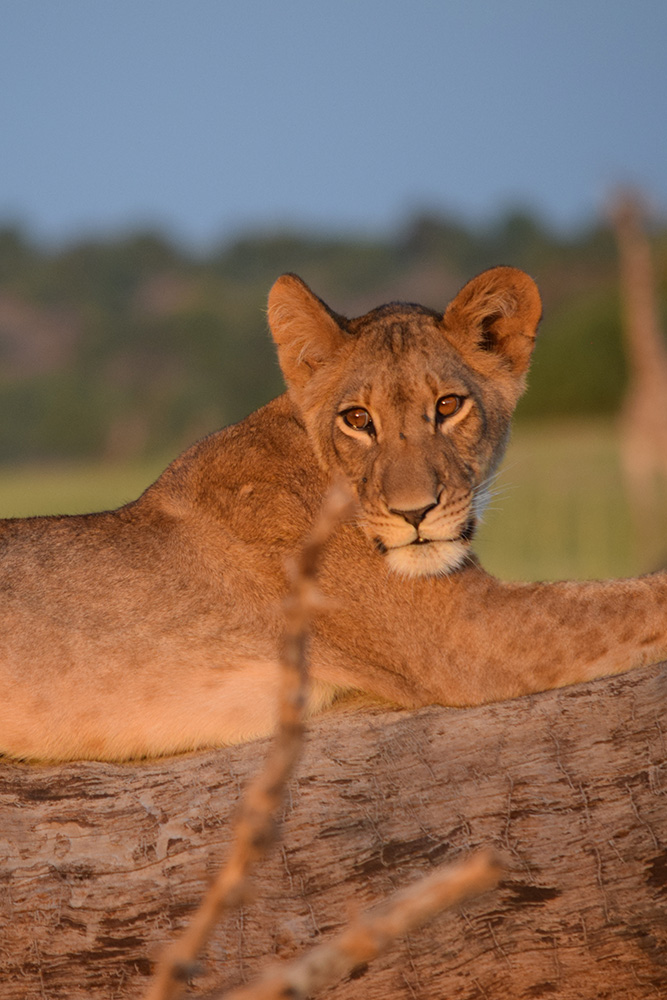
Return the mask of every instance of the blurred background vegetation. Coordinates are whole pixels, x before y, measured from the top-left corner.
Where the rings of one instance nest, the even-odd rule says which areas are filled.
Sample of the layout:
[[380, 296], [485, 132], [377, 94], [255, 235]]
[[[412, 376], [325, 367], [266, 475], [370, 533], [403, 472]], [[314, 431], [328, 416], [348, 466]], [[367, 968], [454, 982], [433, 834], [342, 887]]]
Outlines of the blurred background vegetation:
[[[113, 506], [137, 495], [178, 451], [205, 433], [239, 419], [282, 391], [282, 381], [266, 326], [265, 303], [269, 287], [281, 272], [296, 271], [337, 311], [355, 316], [384, 301], [403, 299], [442, 309], [463, 283], [482, 269], [500, 263], [520, 266], [537, 278], [546, 307], [527, 394], [519, 406], [514, 437], [478, 547], [489, 568], [504, 576], [537, 578], [623, 574], [653, 568], [636, 548], [618, 467], [614, 421], [626, 386], [615, 242], [604, 222], [566, 236], [553, 231], [531, 213], [517, 210], [479, 227], [427, 212], [413, 216], [392, 234], [363, 237], [289, 232], [250, 232], [205, 253], [188, 251], [157, 232], [141, 232], [55, 247], [35, 244], [20, 226], [0, 226], [0, 516], [69, 512]], [[667, 297], [667, 227], [657, 226], [651, 235], [663, 306]], [[667, 521], [662, 539], [650, 559], [660, 564], [667, 552]]]

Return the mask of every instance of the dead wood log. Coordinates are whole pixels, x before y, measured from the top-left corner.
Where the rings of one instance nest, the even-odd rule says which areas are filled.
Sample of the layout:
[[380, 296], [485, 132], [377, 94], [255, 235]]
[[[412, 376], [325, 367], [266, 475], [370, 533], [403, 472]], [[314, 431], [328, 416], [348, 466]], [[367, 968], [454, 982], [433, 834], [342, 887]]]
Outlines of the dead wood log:
[[[342, 929], [352, 916], [445, 861], [457, 860], [482, 844], [500, 849], [510, 869], [499, 889], [441, 917], [325, 995], [360, 1000], [407, 998], [624, 998], [664, 997], [667, 983], [667, 671], [653, 667], [615, 678], [462, 712], [438, 708], [409, 712], [347, 706], [314, 721], [285, 813], [283, 844], [257, 875], [257, 897], [210, 941], [190, 995], [218, 994], [252, 978], [274, 957], [291, 958]], [[4, 763], [0, 768], [0, 1000], [140, 997], [156, 957], [186, 921], [230, 846], [232, 818], [241, 787], [253, 776], [267, 748], [265, 743], [130, 765], [79, 763], [52, 767]]]

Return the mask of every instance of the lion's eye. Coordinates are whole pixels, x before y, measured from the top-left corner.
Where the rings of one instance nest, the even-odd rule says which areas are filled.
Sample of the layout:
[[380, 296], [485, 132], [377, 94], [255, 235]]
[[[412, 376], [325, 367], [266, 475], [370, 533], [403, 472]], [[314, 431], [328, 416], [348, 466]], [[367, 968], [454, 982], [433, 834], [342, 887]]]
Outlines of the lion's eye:
[[366, 409], [359, 407], [355, 407], [346, 411], [341, 414], [346, 424], [351, 427], [358, 430], [372, 430], [372, 419], [369, 413]]
[[463, 397], [451, 394], [439, 398], [436, 403], [436, 412], [438, 420], [442, 420], [452, 416], [459, 411], [463, 403]]

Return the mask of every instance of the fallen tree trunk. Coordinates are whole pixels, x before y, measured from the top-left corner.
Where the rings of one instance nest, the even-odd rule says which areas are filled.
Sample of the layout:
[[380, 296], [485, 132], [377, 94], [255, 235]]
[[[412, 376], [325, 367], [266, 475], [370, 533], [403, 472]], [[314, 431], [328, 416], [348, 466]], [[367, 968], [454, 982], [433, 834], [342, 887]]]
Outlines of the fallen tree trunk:
[[[656, 666], [619, 677], [464, 712], [438, 708], [409, 712], [346, 706], [314, 721], [285, 814], [282, 844], [257, 874], [257, 900], [219, 929], [192, 985], [192, 995], [218, 994], [254, 977], [269, 960], [292, 957], [340, 930], [353, 914], [427, 873], [437, 863], [460, 859], [479, 846], [495, 847], [509, 866], [499, 889], [441, 917], [326, 995], [358, 1000], [426, 998], [646, 998], [667, 994], [667, 732], [667, 671]], [[141, 997], [158, 953], [184, 925], [229, 847], [233, 814], [242, 788], [266, 754], [267, 740], [241, 747], [130, 765], [79, 763], [54, 767], [0, 764], [0, 999], [13, 1000]]]

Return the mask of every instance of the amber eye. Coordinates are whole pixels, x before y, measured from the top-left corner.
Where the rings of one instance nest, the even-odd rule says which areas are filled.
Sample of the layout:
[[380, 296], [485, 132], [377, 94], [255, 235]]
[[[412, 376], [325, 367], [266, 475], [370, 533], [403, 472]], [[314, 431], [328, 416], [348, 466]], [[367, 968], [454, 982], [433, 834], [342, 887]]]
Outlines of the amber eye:
[[372, 429], [372, 419], [369, 413], [366, 409], [358, 407], [354, 407], [342, 413], [343, 419], [347, 425], [357, 430], [368, 430]]
[[451, 394], [439, 398], [436, 404], [436, 414], [439, 419], [445, 419], [455, 414], [461, 408], [463, 401], [463, 397]]

